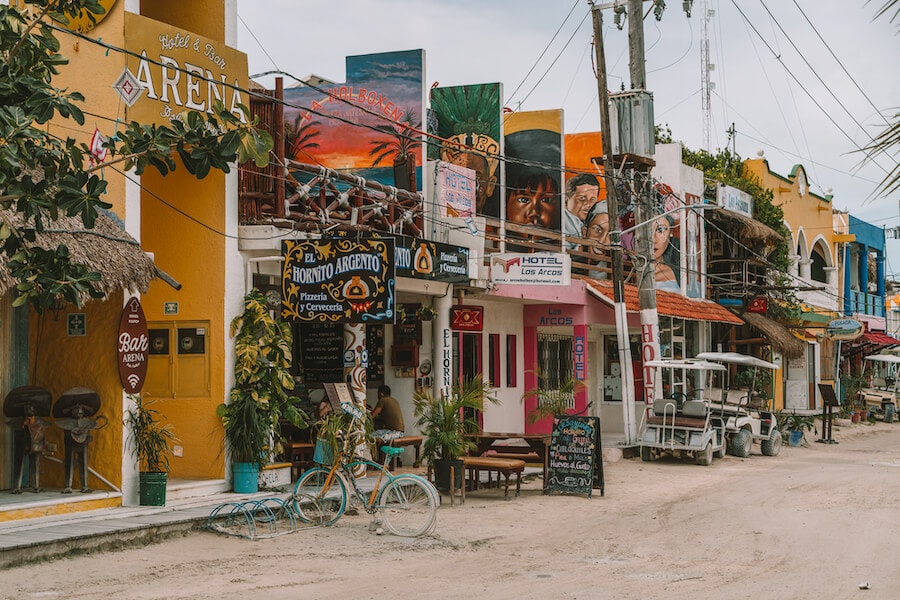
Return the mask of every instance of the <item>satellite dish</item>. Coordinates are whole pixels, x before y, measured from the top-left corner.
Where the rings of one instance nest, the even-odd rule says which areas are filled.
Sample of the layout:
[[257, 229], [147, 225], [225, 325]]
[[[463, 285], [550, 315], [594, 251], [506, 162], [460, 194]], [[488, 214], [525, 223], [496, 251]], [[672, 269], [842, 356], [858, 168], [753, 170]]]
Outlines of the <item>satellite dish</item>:
[[763, 158], [765, 154], [765, 152], [763, 149], [759, 149], [756, 154], [759, 158]]

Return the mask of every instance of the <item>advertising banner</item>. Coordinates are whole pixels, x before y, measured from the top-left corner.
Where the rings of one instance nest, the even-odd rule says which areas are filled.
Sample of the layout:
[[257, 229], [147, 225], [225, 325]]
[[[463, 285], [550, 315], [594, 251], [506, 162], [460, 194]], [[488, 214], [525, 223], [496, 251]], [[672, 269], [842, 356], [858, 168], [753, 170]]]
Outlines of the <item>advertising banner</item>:
[[496, 284], [562, 285], [569, 285], [571, 278], [571, 260], [568, 254], [562, 253], [504, 253], [491, 256], [491, 281]]

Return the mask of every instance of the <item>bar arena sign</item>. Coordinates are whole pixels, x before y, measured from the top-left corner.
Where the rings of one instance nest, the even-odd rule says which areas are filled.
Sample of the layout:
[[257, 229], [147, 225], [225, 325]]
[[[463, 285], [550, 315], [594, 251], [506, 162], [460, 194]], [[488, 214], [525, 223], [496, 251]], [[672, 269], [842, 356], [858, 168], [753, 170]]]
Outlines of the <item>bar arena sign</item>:
[[304, 322], [357, 323], [394, 321], [394, 239], [363, 236], [358, 239], [342, 238], [328, 238], [304, 241], [283, 241], [282, 248], [284, 267], [282, 278], [282, 318]]
[[148, 364], [149, 335], [147, 323], [140, 301], [135, 296], [128, 300], [123, 310], [119, 325], [117, 359], [120, 380], [127, 393], [139, 393], [143, 386], [146, 376]]

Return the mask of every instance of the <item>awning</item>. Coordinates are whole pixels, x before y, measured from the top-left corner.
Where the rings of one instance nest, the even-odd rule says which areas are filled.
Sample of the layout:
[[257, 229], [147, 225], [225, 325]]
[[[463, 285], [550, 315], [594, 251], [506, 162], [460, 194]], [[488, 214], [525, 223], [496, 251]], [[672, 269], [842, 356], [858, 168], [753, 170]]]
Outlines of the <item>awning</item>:
[[[54, 249], [61, 243], [68, 248], [73, 263], [84, 264], [89, 270], [101, 273], [102, 279], [94, 285], [108, 295], [123, 288], [144, 293], [149, 290], [150, 282], [159, 274], [152, 260], [144, 251], [139, 242], [126, 232], [115, 214], [101, 210], [96, 219], [94, 228], [87, 230], [79, 217], [70, 217], [61, 214], [59, 218], [49, 223], [43, 232], [37, 233], [35, 241], [31, 245], [46, 249]], [[18, 283], [10, 274], [6, 266], [8, 257], [4, 255], [0, 257], [0, 295], [5, 294]], [[21, 215], [11, 210], [0, 210], [1, 219], [21, 227]], [[87, 292], [81, 294], [82, 303], [91, 299]]]
[[740, 316], [748, 324], [762, 332], [769, 341], [773, 347], [787, 358], [797, 358], [804, 355], [806, 344], [795, 336], [785, 327], [779, 323], [760, 314], [747, 312]]
[[[703, 321], [711, 321], [742, 325], [743, 321], [733, 313], [719, 304], [706, 300], [692, 299], [677, 293], [657, 290], [656, 294], [657, 312], [662, 315], [690, 320]], [[604, 280], [584, 279], [587, 289], [596, 297], [612, 306], [613, 302], [613, 288], [611, 280]], [[632, 312], [640, 312], [637, 286], [625, 284], [624, 290], [626, 310]]]
[[900, 340], [886, 334], [878, 332], [867, 331], [863, 333], [863, 338], [867, 343], [883, 346], [893, 346], [900, 345]]

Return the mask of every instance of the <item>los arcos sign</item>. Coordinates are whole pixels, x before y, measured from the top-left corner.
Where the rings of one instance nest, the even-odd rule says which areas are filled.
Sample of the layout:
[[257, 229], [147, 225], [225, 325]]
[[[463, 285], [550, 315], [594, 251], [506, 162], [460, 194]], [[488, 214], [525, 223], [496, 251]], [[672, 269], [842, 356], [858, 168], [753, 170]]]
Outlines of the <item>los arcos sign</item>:
[[117, 361], [120, 380], [126, 392], [132, 394], [140, 392], [145, 382], [148, 364], [149, 334], [147, 323], [139, 298], [133, 297], [128, 300], [121, 315], [117, 341]]

